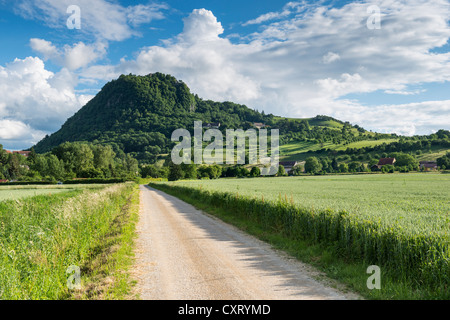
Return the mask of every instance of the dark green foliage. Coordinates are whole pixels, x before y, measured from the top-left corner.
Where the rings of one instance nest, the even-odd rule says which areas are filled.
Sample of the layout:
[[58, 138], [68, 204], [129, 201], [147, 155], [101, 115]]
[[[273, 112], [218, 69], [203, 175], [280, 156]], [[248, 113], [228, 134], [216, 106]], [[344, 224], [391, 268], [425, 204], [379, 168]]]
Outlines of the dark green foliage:
[[396, 167], [406, 167], [410, 166], [416, 170], [418, 168], [419, 164], [419, 163], [412, 155], [403, 153], [394, 153], [390, 154], [390, 156], [396, 159], [395, 166]]
[[0, 144], [0, 159], [3, 159], [6, 163], [0, 162], [1, 173], [5, 172], [7, 180], [18, 180], [26, 182], [43, 181], [54, 183], [58, 181], [69, 180], [75, 178], [104, 179], [118, 178], [123, 179], [133, 179], [137, 177], [138, 171], [138, 162], [131, 155], [120, 152], [117, 155], [109, 145], [105, 146], [89, 143], [73, 142], [66, 142], [54, 148], [51, 152], [43, 154], [36, 154], [33, 150], [28, 158], [18, 154], [10, 154], [3, 157], [4, 151]]
[[[36, 152], [42, 153], [50, 151], [55, 147], [67, 141], [87, 141], [103, 145], [110, 145], [114, 153], [129, 153], [141, 163], [151, 164], [171, 151], [174, 145], [171, 139], [172, 131], [183, 127], [193, 133], [194, 121], [201, 121], [205, 123], [220, 123], [220, 129], [224, 134], [227, 129], [245, 129], [253, 128], [253, 123], [258, 122], [263, 123], [272, 129], [279, 129], [281, 145], [292, 141], [306, 141], [323, 144], [328, 141], [336, 144], [396, 137], [396, 135], [380, 134], [368, 135], [366, 131], [360, 127], [325, 116], [319, 116], [309, 119], [288, 119], [265, 114], [241, 105], [230, 102], [221, 103], [202, 99], [191, 93], [186, 84], [169, 75], [157, 73], [144, 76], [124, 75], [106, 84], [96, 96], [66, 122], [59, 131], [44, 139], [35, 146]], [[441, 131], [435, 138], [448, 139], [447, 131]], [[322, 148], [318, 153], [326, 153], [327, 149]], [[336, 165], [334, 169], [324, 169], [328, 172], [336, 171]], [[351, 149], [343, 152], [352, 153]], [[388, 151], [399, 151], [396, 149]]]
[[253, 177], [257, 177], [261, 176], [261, 172], [260, 168], [255, 166], [254, 168], [253, 166], [250, 172], [250, 176]]
[[447, 155], [441, 157], [437, 159], [437, 165], [442, 169], [449, 169], [450, 167], [450, 153], [445, 154]]
[[290, 175], [294, 176], [298, 176], [302, 174], [303, 174], [304, 170], [304, 169], [301, 165], [297, 165], [290, 171]]
[[316, 157], [310, 157], [306, 159], [305, 166], [305, 172], [308, 173], [317, 173], [321, 171], [322, 167], [321, 163], [320, 163]]
[[200, 166], [198, 169], [198, 178], [202, 178], [215, 179], [219, 178], [222, 174], [222, 169], [220, 166], [216, 165], [211, 165], [209, 166]]
[[384, 165], [383, 167], [382, 165], [381, 172], [386, 173], [394, 173], [395, 169], [396, 168], [392, 165]]
[[177, 165], [172, 162], [170, 162], [169, 167], [168, 180], [171, 181], [175, 181], [180, 180], [184, 178], [184, 173], [181, 167], [181, 165]]
[[285, 169], [283, 165], [279, 165], [278, 169], [277, 176], [285, 176], [286, 174], [286, 173]]
[[182, 82], [169, 75], [157, 73], [145, 76], [123, 75], [117, 79], [107, 83], [97, 95], [73, 116], [67, 120], [60, 130], [50, 136], [45, 138], [35, 146], [36, 152], [47, 152], [64, 142], [88, 141], [104, 145], [110, 145], [115, 153], [123, 152], [129, 153], [142, 163], [154, 163], [160, 154], [168, 154], [174, 145], [171, 141], [172, 132], [179, 128], [185, 128], [193, 133], [194, 121], [201, 121], [205, 123], [217, 122], [221, 124], [220, 128], [224, 133], [227, 128], [250, 128], [254, 122], [268, 122], [274, 116], [262, 114], [245, 106], [228, 102], [220, 103], [202, 100], [198, 96], [191, 94], [189, 88]]

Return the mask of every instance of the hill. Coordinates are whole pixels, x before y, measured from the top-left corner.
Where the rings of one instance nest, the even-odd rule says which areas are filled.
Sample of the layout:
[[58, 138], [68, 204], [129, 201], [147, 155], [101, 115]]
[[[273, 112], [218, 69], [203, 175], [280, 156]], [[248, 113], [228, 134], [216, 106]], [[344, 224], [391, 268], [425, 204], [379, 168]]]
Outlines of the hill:
[[382, 134], [369, 132], [358, 126], [323, 115], [307, 119], [286, 118], [263, 113], [232, 102], [216, 102], [203, 99], [192, 93], [185, 83], [169, 75], [156, 73], [145, 76], [124, 75], [106, 84], [96, 96], [64, 123], [60, 130], [46, 137], [34, 146], [35, 152], [42, 153], [50, 151], [62, 143], [80, 141], [111, 145], [115, 152], [123, 152], [131, 155], [142, 163], [153, 163], [168, 154], [175, 144], [170, 139], [173, 131], [179, 128], [184, 128], [192, 132], [195, 120], [205, 123], [220, 123], [220, 129], [223, 133], [227, 129], [252, 128], [254, 123], [261, 123], [280, 130], [281, 158], [300, 160], [306, 155], [317, 154], [331, 151], [344, 153], [353, 148], [375, 147], [383, 143], [388, 144], [398, 142], [400, 137], [394, 134]]

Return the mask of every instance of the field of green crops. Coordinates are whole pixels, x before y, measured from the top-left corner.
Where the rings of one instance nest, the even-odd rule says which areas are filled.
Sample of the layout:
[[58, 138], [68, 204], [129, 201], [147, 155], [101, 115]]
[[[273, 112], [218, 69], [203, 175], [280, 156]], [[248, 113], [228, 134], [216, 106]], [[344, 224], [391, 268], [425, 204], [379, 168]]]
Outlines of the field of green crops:
[[442, 174], [417, 174], [313, 176], [303, 177], [270, 177], [251, 179], [229, 179], [186, 181], [155, 183], [151, 185], [177, 196], [183, 196], [214, 207], [223, 209], [232, 214], [256, 224], [266, 230], [279, 233], [291, 239], [303, 239], [328, 246], [347, 259], [380, 266], [397, 281], [403, 281], [412, 291], [427, 290], [426, 296], [450, 299], [450, 271], [450, 175]]
[[21, 199], [22, 198], [31, 197], [41, 195], [50, 195], [79, 189], [96, 188], [101, 188], [101, 185], [66, 185], [68, 186], [60, 185], [26, 185], [24, 186], [0, 186], [0, 201]]
[[436, 174], [397, 174], [393, 175], [352, 175], [297, 177], [263, 178], [253, 179], [229, 179], [211, 180], [179, 181], [175, 185], [182, 185], [206, 190], [230, 192], [259, 199], [274, 200], [283, 199], [309, 209], [330, 209], [334, 211], [344, 210], [363, 219], [368, 219], [389, 224], [396, 224], [403, 227], [405, 231], [450, 234], [450, 175]]

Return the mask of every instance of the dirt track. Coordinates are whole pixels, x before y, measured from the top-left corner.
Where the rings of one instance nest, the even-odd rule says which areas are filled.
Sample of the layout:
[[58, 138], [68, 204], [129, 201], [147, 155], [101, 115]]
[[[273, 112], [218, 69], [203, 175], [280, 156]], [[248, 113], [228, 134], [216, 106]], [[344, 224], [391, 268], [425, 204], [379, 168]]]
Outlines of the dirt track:
[[278, 300], [303, 299], [341, 299], [356, 298], [351, 294], [344, 294], [312, 279], [310, 275], [316, 272], [309, 267], [273, 249], [268, 245], [213, 217], [209, 216], [180, 200], [147, 186], [141, 186], [141, 201], [140, 220], [137, 227], [138, 237], [136, 251], [136, 264], [132, 274], [138, 281], [136, 289], [142, 299], [149, 300], [163, 299], [170, 300]]

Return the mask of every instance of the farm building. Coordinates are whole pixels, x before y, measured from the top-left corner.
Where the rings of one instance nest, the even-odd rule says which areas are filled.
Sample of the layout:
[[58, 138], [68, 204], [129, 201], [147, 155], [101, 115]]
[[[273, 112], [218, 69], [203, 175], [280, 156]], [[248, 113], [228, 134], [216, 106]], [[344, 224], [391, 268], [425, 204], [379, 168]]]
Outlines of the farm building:
[[221, 125], [220, 123], [204, 123], [203, 125], [203, 129], [204, 128], [219, 129]]
[[261, 129], [266, 127], [267, 126], [263, 123], [254, 123], [253, 126], [258, 129]]
[[22, 155], [26, 157], [28, 157], [31, 152], [29, 151], [16, 151], [4, 150], [9, 154], [18, 154]]
[[[381, 158], [376, 166], [380, 169], [385, 165], [394, 165], [396, 161], [396, 159], [394, 158]], [[373, 165], [372, 169], [374, 167]]]
[[13, 153], [22, 155], [23, 156], [28, 157], [31, 152], [29, 151], [13, 151]]
[[431, 161], [420, 161], [420, 169], [423, 170], [436, 170], [437, 168], [437, 162]]
[[0, 183], [5, 183], [9, 182], [9, 180], [0, 180]]

